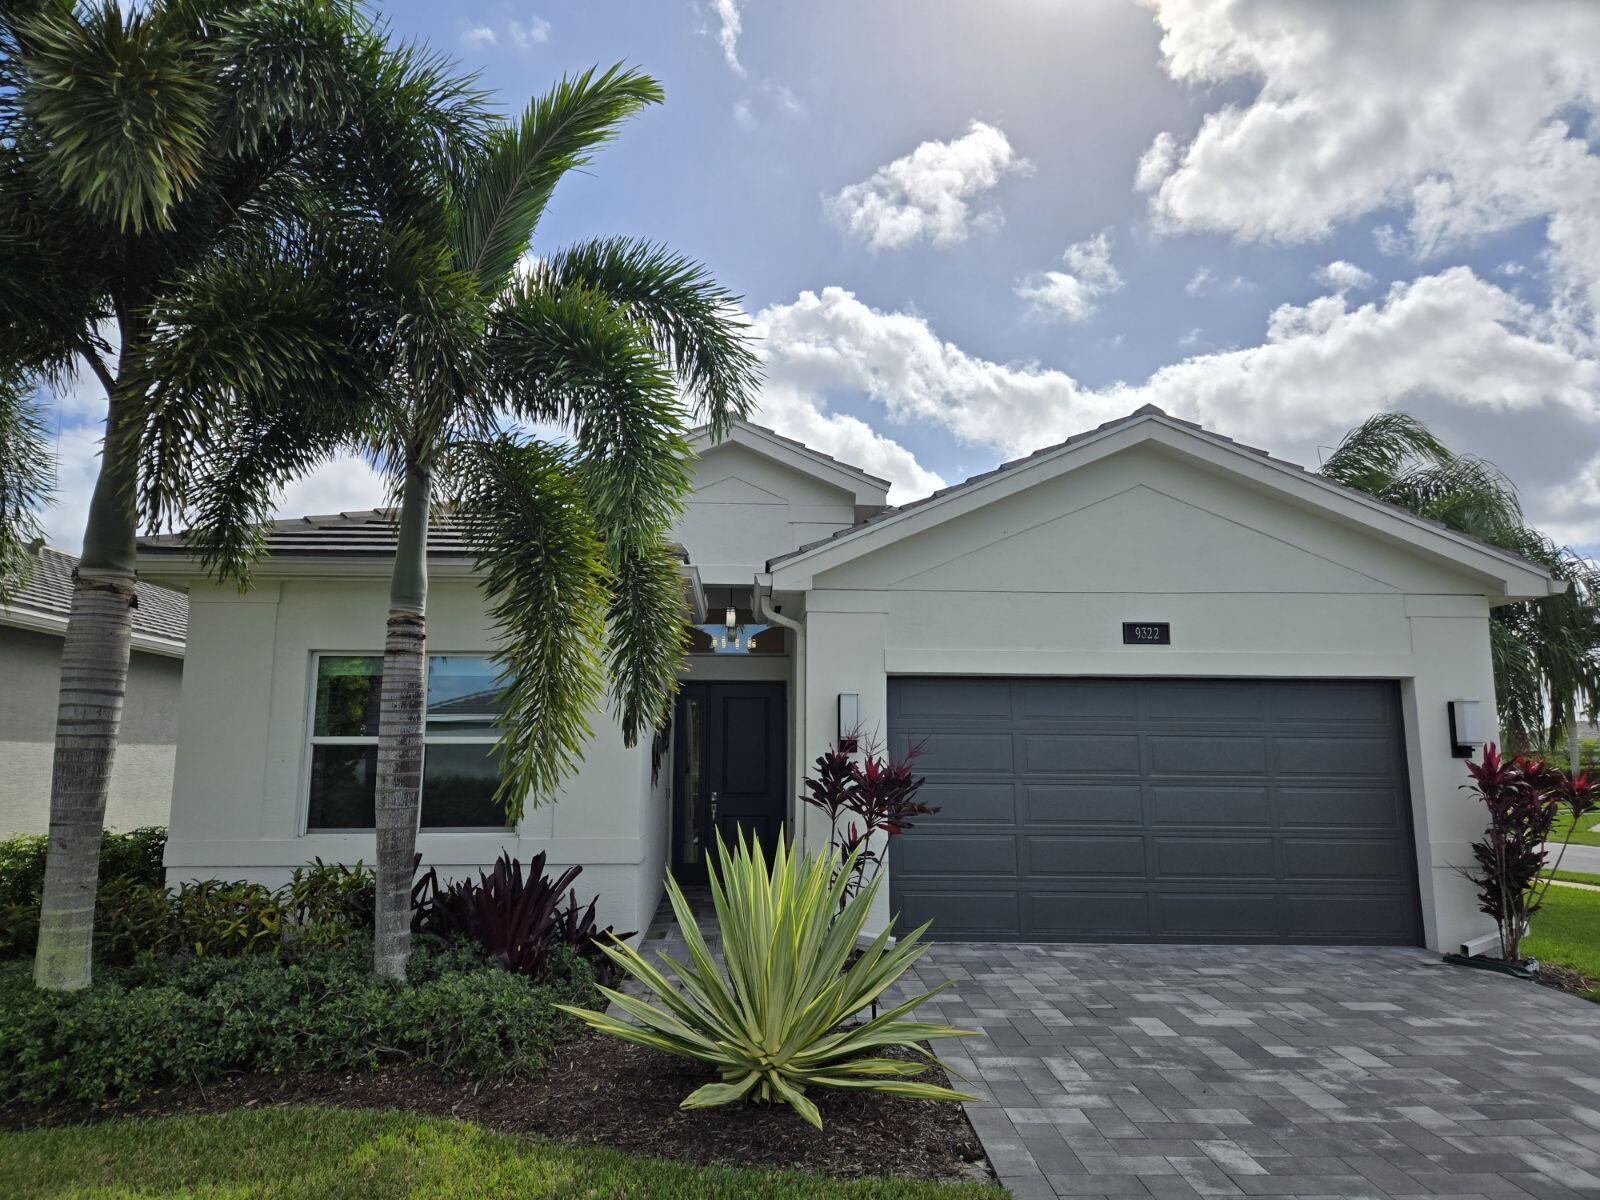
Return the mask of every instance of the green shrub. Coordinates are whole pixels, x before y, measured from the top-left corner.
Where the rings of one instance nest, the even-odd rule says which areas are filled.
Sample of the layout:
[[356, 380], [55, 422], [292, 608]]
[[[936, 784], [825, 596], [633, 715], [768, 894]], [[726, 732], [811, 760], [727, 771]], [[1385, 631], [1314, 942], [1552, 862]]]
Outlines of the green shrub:
[[[95, 956], [104, 965], [125, 965], [141, 952], [226, 956], [276, 950], [287, 940], [303, 950], [343, 945], [353, 933], [372, 928], [374, 872], [364, 865], [325, 864], [319, 860], [295, 870], [289, 883], [275, 890], [250, 882], [209, 880], [187, 882], [170, 891], [163, 882], [160, 860], [166, 834], [160, 830], [139, 830], [127, 835], [108, 835], [96, 905]], [[37, 937], [38, 892], [19, 903], [0, 903], [0, 959], [31, 953]], [[20, 866], [17, 877], [32, 876], [35, 858], [41, 881], [44, 838], [18, 839], [5, 843]]]
[[469, 948], [418, 938], [408, 987], [372, 975], [370, 942], [355, 936], [344, 948], [308, 950], [291, 962], [269, 954], [194, 958], [142, 955], [128, 966], [100, 971], [93, 987], [77, 993], [37, 992], [23, 963], [0, 966], [0, 1104], [69, 1102], [98, 1104], [134, 1100], [156, 1088], [241, 1072], [286, 1072], [367, 1068], [387, 1063], [414, 1063], [446, 1071], [498, 1076], [534, 1074], [575, 1026], [554, 1007], [557, 1003], [590, 1004], [597, 999], [592, 972], [576, 955], [561, 950], [560, 975], [538, 985], [489, 964]]
[[[48, 838], [43, 835], [20, 835], [0, 841], [0, 960], [31, 953], [37, 938], [38, 907], [43, 885]], [[164, 827], [144, 827], [124, 833], [106, 832], [102, 841], [99, 879], [102, 893], [109, 888], [160, 888], [164, 879], [163, 856], [168, 833]], [[125, 893], [119, 899], [132, 902]]]

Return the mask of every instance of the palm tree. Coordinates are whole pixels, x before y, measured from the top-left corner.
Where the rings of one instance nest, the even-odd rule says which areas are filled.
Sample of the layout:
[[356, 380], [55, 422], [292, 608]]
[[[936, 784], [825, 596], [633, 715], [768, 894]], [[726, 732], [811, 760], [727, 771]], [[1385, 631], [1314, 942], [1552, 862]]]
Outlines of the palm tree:
[[[382, 394], [377, 421], [359, 430], [359, 443], [388, 475], [398, 504], [397, 543], [386, 624], [375, 804], [378, 879], [374, 968], [403, 980], [410, 954], [411, 893], [422, 784], [426, 683], [427, 541], [436, 506], [464, 531], [476, 553], [490, 609], [502, 636], [499, 800], [513, 821], [525, 804], [546, 801], [582, 756], [590, 713], [607, 687], [627, 744], [659, 725], [674, 690], [683, 637], [683, 597], [667, 536], [687, 490], [689, 409], [708, 418], [717, 434], [750, 407], [757, 370], [737, 301], [697, 265], [655, 244], [624, 239], [591, 240], [531, 261], [526, 255], [556, 183], [614, 137], [623, 121], [662, 98], [658, 84], [640, 72], [617, 68], [565, 78], [480, 146], [436, 159], [441, 205], [393, 228], [379, 288], [392, 308], [385, 332], [373, 337], [365, 372]], [[233, 512], [234, 482], [223, 472], [212, 474], [203, 508]], [[237, 547], [222, 545], [217, 552], [230, 571]], [[564, 433], [540, 439], [527, 430], [554, 427]]]
[[93, 490], [64, 647], [50, 811], [50, 838], [34, 977], [42, 988], [77, 989], [90, 981], [93, 909], [107, 789], [128, 669], [136, 530], [188, 514], [193, 479], [209, 470], [241, 420], [276, 429], [247, 505], [264, 512], [273, 488], [368, 403], [349, 346], [370, 331], [352, 320], [344, 296], [363, 273], [358, 230], [382, 225], [358, 168], [376, 159], [391, 176], [478, 137], [483, 121], [476, 93], [414, 50], [389, 51], [380, 32], [339, 0], [162, 0], [120, 7], [112, 1], [22, 0], [0, 6], [0, 389], [0, 446], [0, 548], [10, 561], [40, 495], [36, 437], [17, 399], [86, 369], [104, 386], [108, 404], [98, 480]]
[[0, 363], [0, 604], [7, 600], [25, 578], [33, 560], [29, 550], [31, 540], [39, 534], [38, 513], [51, 496], [54, 472], [40, 409], [22, 372], [8, 371]]
[[1380, 413], [1349, 432], [1322, 465], [1320, 474], [1537, 562], [1570, 585], [1566, 592], [1546, 598], [1504, 605], [1492, 610], [1490, 630], [1497, 698], [1506, 741], [1516, 749], [1553, 750], [1584, 708], [1592, 717], [1600, 703], [1600, 566], [1551, 540], [1526, 523], [1514, 485], [1494, 465], [1482, 459], [1453, 453], [1418, 420], [1402, 413]]

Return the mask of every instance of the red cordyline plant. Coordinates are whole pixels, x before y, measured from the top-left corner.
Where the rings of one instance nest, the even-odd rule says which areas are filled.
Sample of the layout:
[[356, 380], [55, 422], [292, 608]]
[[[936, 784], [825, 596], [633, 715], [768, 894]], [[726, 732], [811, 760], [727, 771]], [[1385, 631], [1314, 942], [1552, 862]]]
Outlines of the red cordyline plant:
[[[1484, 748], [1482, 763], [1466, 763], [1474, 783], [1462, 787], [1475, 791], [1489, 812], [1490, 821], [1483, 837], [1472, 845], [1478, 870], [1463, 872], [1478, 888], [1481, 910], [1496, 921], [1503, 961], [1522, 962], [1521, 947], [1531, 917], [1542, 906], [1553, 873], [1559, 866], [1578, 820], [1600, 803], [1596, 786], [1585, 773], [1574, 777], [1538, 757], [1516, 756], [1504, 760], [1493, 742]], [[1573, 820], [1547, 873], [1548, 836], [1564, 808]]]
[[[936, 813], [940, 809], [915, 800], [926, 779], [914, 773], [914, 763], [925, 747], [919, 742], [897, 760], [867, 744], [862, 744], [860, 762], [840, 746], [832, 746], [814, 761], [815, 774], [805, 779], [803, 800], [827, 814], [831, 829], [830, 843], [842, 862], [853, 864], [843, 898], [846, 903], [879, 876], [887, 850], [886, 841], [874, 848], [873, 837], [893, 838], [912, 826], [912, 818]], [[849, 741], [861, 745], [857, 737]]]

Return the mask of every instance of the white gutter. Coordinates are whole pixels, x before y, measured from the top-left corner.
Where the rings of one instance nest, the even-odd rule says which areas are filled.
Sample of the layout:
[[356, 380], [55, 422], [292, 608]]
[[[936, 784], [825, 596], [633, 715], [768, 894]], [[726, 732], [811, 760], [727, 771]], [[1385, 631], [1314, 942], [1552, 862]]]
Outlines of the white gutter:
[[[806, 773], [806, 716], [805, 629], [802, 623], [779, 613], [771, 604], [770, 575], [757, 574], [753, 588], [758, 613], [764, 621], [794, 631], [793, 675], [795, 699], [794, 728], [795, 732], [794, 765], [794, 785], [797, 792], [802, 788]], [[808, 806], [803, 801], [798, 804], [798, 844], [803, 850], [808, 844]]]
[[[67, 629], [68, 619], [60, 615], [15, 608], [0, 608], [0, 624], [26, 630], [64, 637]], [[135, 631], [130, 635], [130, 645], [133, 650], [182, 659], [185, 653], [185, 642]]]

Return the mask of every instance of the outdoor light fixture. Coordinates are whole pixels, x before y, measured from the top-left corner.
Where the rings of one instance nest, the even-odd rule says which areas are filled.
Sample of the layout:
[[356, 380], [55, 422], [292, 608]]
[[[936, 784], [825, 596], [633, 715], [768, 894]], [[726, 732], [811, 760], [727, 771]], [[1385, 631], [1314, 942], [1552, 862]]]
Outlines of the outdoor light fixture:
[[859, 712], [859, 694], [841, 693], [838, 696], [838, 716], [837, 737], [839, 749], [846, 753], [854, 753], [858, 748]]
[[704, 624], [696, 627], [707, 636], [712, 653], [721, 655], [746, 654], [756, 649], [755, 636], [769, 628], [767, 624], [739, 624], [736, 608], [730, 605], [725, 610], [723, 622], [718, 624]]
[[1457, 699], [1448, 702], [1449, 726], [1453, 756], [1459, 758], [1471, 758], [1477, 748], [1481, 747], [1486, 739], [1483, 732], [1480, 702], [1476, 699]]

